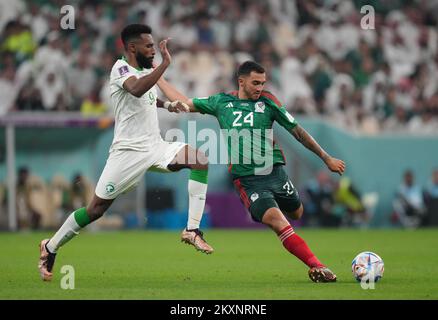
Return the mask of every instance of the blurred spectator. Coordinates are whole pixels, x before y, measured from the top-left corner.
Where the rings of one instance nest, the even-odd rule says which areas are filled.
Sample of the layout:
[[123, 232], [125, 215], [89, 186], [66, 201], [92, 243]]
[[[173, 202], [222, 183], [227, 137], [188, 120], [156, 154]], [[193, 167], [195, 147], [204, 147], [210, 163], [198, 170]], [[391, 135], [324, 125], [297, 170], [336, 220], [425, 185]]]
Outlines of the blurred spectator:
[[435, 169], [432, 174], [432, 176], [426, 187], [424, 191], [425, 205], [427, 209], [427, 217], [424, 225], [438, 225], [438, 169]]
[[320, 114], [327, 115], [328, 113], [325, 108], [326, 100], [326, 93], [328, 89], [332, 86], [333, 82], [330, 73], [331, 72], [329, 62], [323, 57], [319, 57], [316, 66], [315, 70], [310, 76], [310, 82], [313, 89], [313, 96]]
[[217, 46], [223, 50], [229, 50], [232, 36], [232, 22], [230, 18], [225, 11], [221, 10], [213, 20], [212, 25], [213, 37]]
[[88, 97], [84, 100], [80, 108], [81, 114], [85, 117], [93, 116], [95, 117], [104, 115], [107, 111], [107, 107], [101, 99], [100, 96], [100, 89], [102, 89], [98, 86], [95, 86], [95, 87], [91, 92]]
[[23, 22], [29, 24], [32, 33], [32, 37], [37, 45], [43, 40], [44, 36], [48, 33], [49, 29], [49, 24], [47, 20], [46, 14], [42, 12], [39, 8], [38, 4], [34, 3], [29, 3], [29, 8], [28, 6], [29, 12], [23, 18]]
[[426, 207], [424, 202], [422, 190], [419, 186], [415, 184], [413, 172], [410, 170], [406, 170], [403, 176], [403, 182], [399, 187], [393, 202], [393, 214], [392, 218], [395, 223], [399, 222], [404, 227], [411, 228], [415, 228], [420, 226], [426, 214]]
[[303, 196], [304, 204], [306, 212], [305, 218], [306, 220], [306, 224], [310, 226], [335, 227], [340, 226], [342, 218], [336, 214], [334, 195], [335, 189], [334, 182], [330, 180], [330, 175], [325, 171], [319, 171], [316, 178], [308, 182], [305, 188]]
[[45, 69], [48, 73], [42, 73], [38, 78], [35, 85], [36, 86], [37, 94], [41, 96], [43, 104], [44, 109], [50, 111], [54, 111], [58, 110], [60, 111], [67, 110], [67, 106], [65, 94], [65, 83], [59, 74], [58, 74], [53, 71]]
[[18, 95], [17, 99], [15, 103], [15, 109], [23, 111], [44, 111], [44, 106], [42, 100], [41, 94], [33, 85], [32, 81], [30, 81], [24, 85]]
[[60, 175], [54, 175], [50, 183], [50, 200], [52, 213], [56, 216], [55, 219], [57, 225], [62, 224], [66, 217], [66, 215], [73, 211], [78, 206], [83, 207], [88, 205], [94, 193], [93, 187], [89, 180], [79, 173], [76, 173], [72, 179], [71, 183], [66, 180], [64, 176]]
[[210, 19], [206, 16], [202, 16], [198, 21], [197, 29], [198, 37], [198, 44], [204, 48], [205, 49], [210, 49], [214, 44], [214, 32], [212, 28], [210, 23]]
[[15, 59], [18, 63], [23, 61], [32, 57], [36, 47], [36, 45], [32, 37], [32, 34], [28, 26], [22, 24], [18, 21], [11, 21], [5, 28], [4, 40], [1, 49], [4, 51], [10, 52], [15, 55]]
[[94, 190], [92, 185], [88, 179], [81, 174], [79, 173], [74, 175], [71, 186], [71, 194], [70, 198], [71, 204], [71, 209], [75, 208], [87, 206], [90, 202], [94, 194]]
[[26, 12], [26, 5], [24, 1], [20, 0], [12, 1], [4, 0], [0, 0], [0, 13], [1, 11], [0, 20], [0, 34], [7, 24], [11, 21], [13, 21], [22, 14]]
[[96, 85], [97, 78], [94, 70], [90, 65], [86, 54], [82, 52], [79, 56], [75, 65], [69, 73], [68, 77], [71, 94], [73, 98], [72, 105], [73, 103], [72, 110], [79, 110], [82, 102], [89, 96], [93, 89]]
[[0, 105], [0, 116], [4, 115], [14, 106], [14, 102], [16, 99], [18, 93], [18, 89], [15, 80], [15, 70], [13, 66], [9, 65], [2, 71], [0, 71], [0, 90], [1, 94]]
[[338, 210], [344, 210], [345, 214], [344, 213], [343, 224], [350, 226], [367, 227], [370, 220], [371, 216], [367, 209], [363, 204], [361, 195], [348, 177], [342, 177], [338, 183], [337, 189], [335, 193], [335, 201], [338, 206]]
[[56, 110], [64, 110], [68, 109], [66, 77], [66, 71], [68, 68], [69, 62], [62, 50], [60, 35], [57, 31], [53, 31], [47, 36], [48, 44], [38, 49], [35, 55], [34, 63], [35, 73], [35, 87], [41, 96], [43, 104], [45, 110], [51, 111]]
[[193, 20], [190, 16], [186, 16], [179, 22], [173, 24], [169, 31], [170, 32], [168, 36], [174, 40], [172, 42], [180, 48], [187, 49], [196, 44], [198, 37], [197, 30]]
[[40, 227], [42, 215], [40, 211], [39, 213], [32, 205], [30, 197], [32, 191], [32, 186], [29, 180], [29, 169], [26, 167], [21, 167], [18, 172], [17, 183], [17, 192], [16, 196], [17, 206], [17, 211], [18, 229], [25, 229], [29, 228], [36, 229]]
[[424, 109], [416, 115], [412, 117], [407, 126], [410, 133], [415, 134], [424, 134], [433, 135], [438, 133], [438, 120], [433, 117], [433, 113], [431, 109]]
[[35, 53], [33, 61], [35, 70], [36, 68], [37, 75], [42, 74], [46, 74], [50, 72], [53, 72], [63, 76], [68, 67], [70, 62], [68, 58], [62, 50], [62, 43], [61, 34], [57, 31], [52, 31], [45, 37], [46, 41], [46, 44], [39, 47]]
[[399, 106], [398, 106], [396, 107], [395, 108], [395, 113], [393, 117], [388, 117], [384, 123], [383, 122], [383, 127], [384, 131], [389, 132], [395, 133], [406, 132], [407, 130], [408, 116], [407, 111], [403, 108]]
[[[281, 92], [287, 106], [292, 109], [295, 105], [297, 99], [302, 99], [305, 101], [311, 100], [313, 103], [312, 91], [306, 79], [303, 66], [297, 54], [297, 49], [291, 45], [287, 51], [287, 56], [283, 58], [280, 68], [281, 80]], [[310, 113], [315, 112], [313, 105], [309, 103], [309, 107], [303, 106], [309, 114]]]
[[66, 219], [66, 214], [69, 214], [73, 208], [71, 204], [71, 187], [67, 180], [61, 175], [55, 175], [50, 182], [50, 197], [53, 210], [57, 221], [57, 225], [61, 225]]

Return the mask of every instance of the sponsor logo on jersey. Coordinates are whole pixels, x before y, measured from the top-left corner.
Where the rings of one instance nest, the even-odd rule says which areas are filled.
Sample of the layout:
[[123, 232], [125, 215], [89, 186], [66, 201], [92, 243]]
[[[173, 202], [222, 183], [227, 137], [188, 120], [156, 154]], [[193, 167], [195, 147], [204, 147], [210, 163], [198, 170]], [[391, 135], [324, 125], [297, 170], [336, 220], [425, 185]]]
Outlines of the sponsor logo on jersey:
[[265, 103], [260, 101], [255, 103], [255, 112], [260, 113], [264, 113], [265, 109]]
[[129, 66], [123, 65], [125, 66], [121, 66], [118, 70], [120, 75], [122, 76], [127, 73], [129, 72], [128, 67]]
[[249, 104], [247, 103], [241, 103], [241, 106], [249, 106]]
[[256, 201], [259, 197], [258, 193], [253, 193], [250, 198], [251, 198], [252, 203], [253, 202]]
[[108, 183], [105, 188], [106, 189], [106, 193], [109, 194], [115, 191], [115, 187], [113, 183]]
[[225, 107], [226, 108], [233, 108], [234, 106], [232, 102], [228, 103]]

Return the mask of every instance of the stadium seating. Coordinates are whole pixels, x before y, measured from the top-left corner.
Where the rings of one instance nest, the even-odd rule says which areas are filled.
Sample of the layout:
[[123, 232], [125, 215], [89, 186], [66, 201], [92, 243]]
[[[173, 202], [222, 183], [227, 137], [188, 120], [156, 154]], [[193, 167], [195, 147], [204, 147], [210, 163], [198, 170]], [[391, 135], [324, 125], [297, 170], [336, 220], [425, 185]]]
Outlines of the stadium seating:
[[[196, 1], [189, 1], [193, 6], [179, 5], [169, 0], [160, 1], [160, 5], [147, 1], [131, 5], [113, 1], [95, 4], [80, 0], [76, 3], [79, 12], [86, 12], [85, 16], [77, 16], [77, 30], [59, 29], [56, 3], [51, 0], [40, 0], [38, 6], [18, 0], [6, 8], [9, 14], [0, 20], [1, 47], [0, 86], [7, 92], [0, 103], [0, 115], [11, 111], [30, 110], [61, 110], [82, 111], [85, 116], [92, 114], [103, 115], [111, 112], [107, 88], [107, 75], [113, 62], [124, 53], [118, 36], [123, 25], [133, 22], [150, 24], [156, 38], [173, 37], [171, 50], [175, 62], [165, 75], [189, 96], [205, 96], [218, 91], [234, 90], [234, 66], [247, 59], [255, 59], [268, 67], [269, 81], [268, 86], [292, 112], [313, 115], [318, 114], [350, 131], [374, 135], [383, 132], [404, 132], [412, 134], [432, 134], [438, 131], [438, 40], [436, 6], [434, 2], [398, 1], [388, 6], [372, 0], [376, 12], [374, 30], [361, 29], [361, 0], [334, 1], [316, 1], [308, 7], [303, 0], [237, 1], [225, 1], [203, 6], [195, 5]], [[348, 91], [339, 83], [341, 79], [348, 84]]]

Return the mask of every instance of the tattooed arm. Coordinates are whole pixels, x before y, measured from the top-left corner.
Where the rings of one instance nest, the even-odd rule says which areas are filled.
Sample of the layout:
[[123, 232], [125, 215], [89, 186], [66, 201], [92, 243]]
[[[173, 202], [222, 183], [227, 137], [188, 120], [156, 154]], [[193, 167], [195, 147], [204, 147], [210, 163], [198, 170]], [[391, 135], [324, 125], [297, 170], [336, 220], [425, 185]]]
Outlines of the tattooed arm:
[[305, 147], [313, 152], [322, 159], [327, 166], [332, 172], [336, 172], [341, 175], [342, 175], [345, 170], [345, 165], [344, 161], [331, 157], [315, 140], [306, 130], [299, 125], [297, 125], [289, 131], [295, 138], [297, 140]]

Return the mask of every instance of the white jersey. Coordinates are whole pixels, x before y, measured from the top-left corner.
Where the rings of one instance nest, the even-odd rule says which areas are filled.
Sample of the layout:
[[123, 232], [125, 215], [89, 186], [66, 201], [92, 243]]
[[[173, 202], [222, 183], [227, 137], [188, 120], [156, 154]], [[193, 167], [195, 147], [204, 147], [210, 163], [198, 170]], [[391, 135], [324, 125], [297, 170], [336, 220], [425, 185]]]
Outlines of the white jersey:
[[110, 80], [110, 89], [111, 99], [114, 106], [115, 122], [114, 136], [110, 151], [126, 149], [140, 151], [149, 151], [154, 145], [162, 140], [158, 123], [157, 110], [156, 101], [157, 103], [157, 91], [155, 85], [142, 96], [138, 98], [131, 94], [123, 88], [124, 81], [133, 76], [140, 78], [152, 72], [152, 69], [144, 69], [140, 71], [129, 65], [125, 59], [118, 59], [115, 63], [111, 71]]

